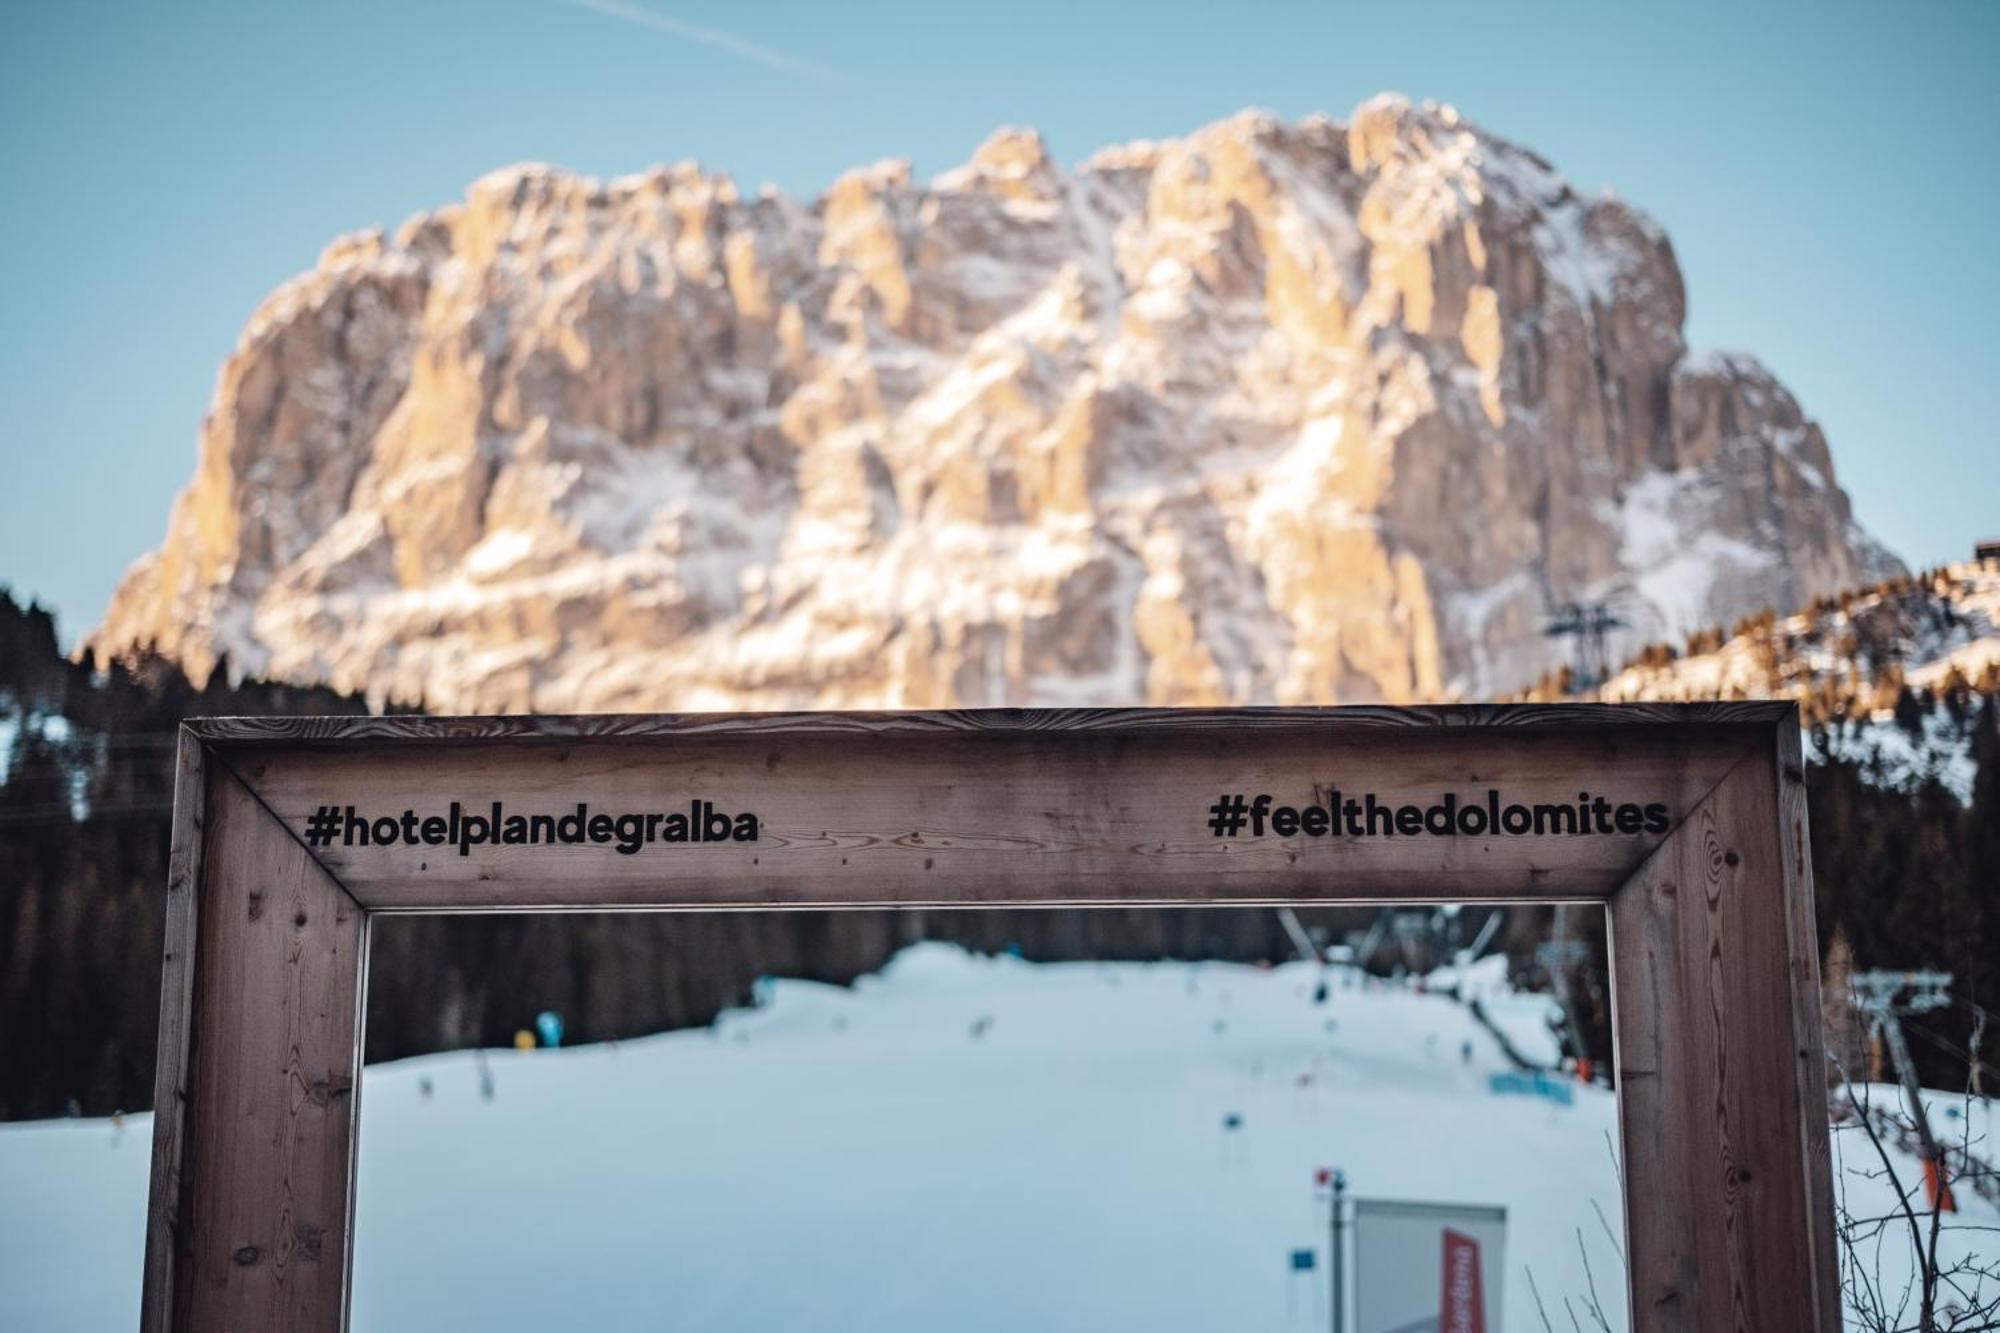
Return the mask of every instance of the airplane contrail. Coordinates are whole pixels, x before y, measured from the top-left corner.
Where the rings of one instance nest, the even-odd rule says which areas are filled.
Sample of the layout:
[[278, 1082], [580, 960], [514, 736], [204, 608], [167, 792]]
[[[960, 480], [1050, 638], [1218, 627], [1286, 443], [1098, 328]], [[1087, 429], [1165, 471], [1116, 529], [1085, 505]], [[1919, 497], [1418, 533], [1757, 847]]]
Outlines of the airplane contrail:
[[624, 0], [564, 0], [571, 5], [653, 29], [668, 35], [715, 48], [773, 69], [832, 83], [844, 82], [844, 76], [833, 69], [774, 50], [727, 31], [696, 24], [654, 11]]

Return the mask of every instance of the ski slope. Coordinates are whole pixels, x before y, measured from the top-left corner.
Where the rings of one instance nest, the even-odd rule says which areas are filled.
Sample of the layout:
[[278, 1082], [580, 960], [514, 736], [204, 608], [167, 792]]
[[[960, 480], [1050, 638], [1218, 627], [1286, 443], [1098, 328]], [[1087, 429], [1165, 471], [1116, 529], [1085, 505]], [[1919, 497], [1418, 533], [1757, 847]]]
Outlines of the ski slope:
[[[1540, 1329], [1528, 1272], [1558, 1325], [1594, 1278], [1615, 1328], [1624, 1322], [1613, 1094], [1579, 1086], [1571, 1105], [1490, 1091], [1489, 1078], [1509, 1068], [1491, 1037], [1448, 998], [1338, 973], [1324, 1003], [1314, 1003], [1317, 969], [1176, 963], [1039, 965], [920, 944], [850, 990], [782, 979], [761, 986], [757, 1007], [728, 1013], [712, 1028], [560, 1051], [457, 1053], [370, 1067], [363, 1082], [353, 1327], [358, 1330], [966, 1330], [1297, 1330], [1325, 1328], [1326, 1209], [1312, 1190], [1316, 1167], [1344, 1167], [1357, 1196], [1506, 1205], [1505, 1328]], [[150, 1123], [137, 1117], [120, 1132], [101, 1120], [0, 1127], [0, 1330], [129, 1329], [136, 1311]], [[1548, 1052], [1547, 1000], [1504, 992], [1496, 959], [1465, 976], [1521, 1047]], [[1319, 1250], [1313, 1275], [1287, 1273], [1290, 1251]]]

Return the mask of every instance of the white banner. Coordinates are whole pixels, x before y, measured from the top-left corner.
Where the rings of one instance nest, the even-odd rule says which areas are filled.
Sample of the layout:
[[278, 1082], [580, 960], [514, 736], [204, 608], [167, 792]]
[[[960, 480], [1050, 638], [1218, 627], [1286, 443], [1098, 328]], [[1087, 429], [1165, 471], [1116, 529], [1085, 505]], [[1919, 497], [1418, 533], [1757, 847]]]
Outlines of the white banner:
[[1355, 1305], [1357, 1333], [1502, 1333], [1501, 1307], [1506, 1209], [1471, 1205], [1398, 1202], [1359, 1199], [1354, 1202]]

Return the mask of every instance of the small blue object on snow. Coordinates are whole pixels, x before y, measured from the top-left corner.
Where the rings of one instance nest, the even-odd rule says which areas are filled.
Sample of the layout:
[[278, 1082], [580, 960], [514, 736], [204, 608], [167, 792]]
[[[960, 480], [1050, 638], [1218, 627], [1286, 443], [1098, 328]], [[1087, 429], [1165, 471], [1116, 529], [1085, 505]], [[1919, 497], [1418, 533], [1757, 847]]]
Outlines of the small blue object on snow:
[[536, 1017], [535, 1026], [542, 1045], [548, 1048], [555, 1048], [561, 1045], [564, 1029], [563, 1021], [560, 1015], [552, 1011], [544, 1011]]
[[1316, 1251], [1312, 1249], [1292, 1249], [1290, 1256], [1290, 1267], [1293, 1272], [1313, 1271], [1316, 1264]]
[[1222, 1126], [1225, 1131], [1232, 1131], [1239, 1130], [1244, 1122], [1241, 1113], [1229, 1113], [1223, 1117]]
[[1509, 1072], [1490, 1075], [1489, 1088], [1494, 1094], [1536, 1096], [1565, 1107], [1572, 1105], [1574, 1100], [1573, 1085], [1567, 1080], [1543, 1071], [1521, 1072]]

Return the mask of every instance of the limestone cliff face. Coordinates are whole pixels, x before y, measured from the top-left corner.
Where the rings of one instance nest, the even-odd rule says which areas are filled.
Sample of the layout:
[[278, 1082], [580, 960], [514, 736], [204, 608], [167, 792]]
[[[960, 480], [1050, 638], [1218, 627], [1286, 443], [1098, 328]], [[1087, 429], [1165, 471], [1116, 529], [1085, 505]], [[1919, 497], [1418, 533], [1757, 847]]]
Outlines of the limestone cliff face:
[[506, 170], [396, 232], [345, 238], [260, 308], [227, 364], [164, 545], [131, 570], [94, 642], [113, 651], [154, 643], [200, 673], [216, 662], [461, 710], [1396, 701], [1488, 694], [1522, 685], [1556, 655], [1538, 630], [1552, 603], [1611, 597], [1645, 640], [1870, 580], [1894, 566], [1854, 525], [1819, 430], [1755, 360], [1686, 354], [1682, 279], [1662, 230], [1616, 198], [1578, 198], [1547, 163], [1437, 107], [1384, 96], [1341, 123], [1241, 115], [1180, 140], [1127, 144], [1066, 170], [1026, 131], [999, 132], [965, 165], [923, 185], [893, 162], [848, 174], [810, 206], [683, 165], [605, 183], [538, 166]]

